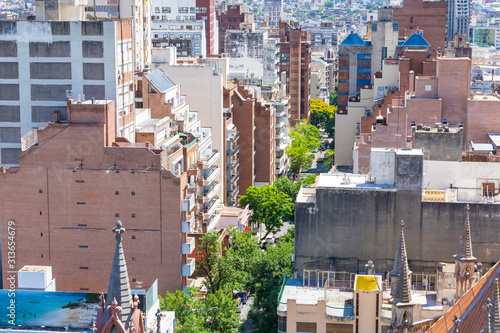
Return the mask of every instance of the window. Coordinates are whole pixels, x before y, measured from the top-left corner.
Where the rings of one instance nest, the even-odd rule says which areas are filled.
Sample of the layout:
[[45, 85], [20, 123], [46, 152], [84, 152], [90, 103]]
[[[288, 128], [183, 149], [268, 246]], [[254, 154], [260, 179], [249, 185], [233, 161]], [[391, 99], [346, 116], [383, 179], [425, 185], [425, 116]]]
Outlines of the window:
[[166, 15], [162, 15], [162, 20], [167, 20], [167, 16]]
[[188, 13], [188, 7], [179, 7], [179, 13]]
[[131, 193], [132, 196], [135, 196], [135, 192], [133, 190]]
[[194, 7], [190, 7], [190, 13], [196, 13], [196, 8]]
[[134, 213], [130, 216], [133, 218], [137, 217], [136, 216]]
[[162, 7], [162, 13], [171, 13], [171, 7]]
[[88, 267], [80, 267], [80, 269], [88, 270]]
[[495, 188], [495, 184], [493, 183], [483, 183], [482, 186], [483, 192], [483, 196], [486, 197], [492, 197], [494, 196]]
[[41, 189], [39, 189], [39, 193], [43, 193], [43, 190]]
[[197, 7], [196, 9], [196, 13], [207, 13], [207, 7]]
[[431, 91], [431, 87], [432, 89], [431, 85], [425, 85], [425, 91]]
[[151, 94], [155, 94], [157, 93], [155, 89], [150, 85], [148, 83], [148, 93]]
[[132, 235], [132, 239], [136, 239], [136, 236], [134, 235]]
[[154, 38], [158, 38], [159, 35], [158, 34], [154, 34]]
[[155, 7], [155, 13], [160, 13], [160, 7]]
[[190, 20], [196, 20], [196, 17], [194, 16], [190, 16]]
[[410, 23], [413, 23], [413, 17], [410, 17]]
[[79, 248], [88, 248], [88, 245], [80, 245]]
[[119, 195], [119, 191], [115, 191], [115, 195]]
[[87, 227], [87, 224], [78, 224], [78, 227]]
[[119, 213], [115, 213], [115, 217], [119, 217]]
[[132, 261], [136, 261], [136, 257], [132, 257]]

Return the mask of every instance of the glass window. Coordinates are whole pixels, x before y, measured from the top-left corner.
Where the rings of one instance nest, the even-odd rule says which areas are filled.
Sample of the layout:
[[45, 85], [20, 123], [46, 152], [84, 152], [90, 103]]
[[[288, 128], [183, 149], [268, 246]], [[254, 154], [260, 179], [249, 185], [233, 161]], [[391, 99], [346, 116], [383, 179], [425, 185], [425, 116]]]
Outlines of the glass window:
[[190, 7], [190, 13], [195, 13], [196, 12], [196, 8], [194, 7]]
[[160, 7], [155, 7], [155, 13], [160, 13]]
[[179, 7], [179, 13], [188, 13], [188, 7]]
[[171, 13], [171, 7], [162, 7], [162, 13]]
[[190, 20], [196, 20], [196, 17], [194, 16], [190, 16]]
[[162, 20], [167, 20], [167, 16], [166, 15], [162, 15]]

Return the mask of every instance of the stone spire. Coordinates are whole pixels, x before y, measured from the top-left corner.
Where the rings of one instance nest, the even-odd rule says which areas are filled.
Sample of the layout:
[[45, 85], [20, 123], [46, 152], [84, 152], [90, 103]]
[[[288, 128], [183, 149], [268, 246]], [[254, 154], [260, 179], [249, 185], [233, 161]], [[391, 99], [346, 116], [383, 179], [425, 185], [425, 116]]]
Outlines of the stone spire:
[[500, 332], [500, 304], [499, 289], [498, 280], [497, 277], [494, 281], [494, 286], [492, 294], [492, 305], [490, 311], [490, 323], [492, 330], [492, 332]]
[[411, 298], [409, 278], [410, 273], [408, 263], [403, 230], [404, 223], [402, 220], [401, 225], [401, 233], [399, 245], [397, 252], [399, 255], [399, 262], [397, 263], [398, 267], [394, 266], [399, 269], [399, 277], [396, 289], [394, 293], [394, 303], [407, 303], [411, 302]]
[[[122, 245], [122, 239], [121, 235], [126, 231], [122, 226], [121, 221], [117, 221], [116, 226], [112, 231], [116, 234], [116, 244], [114, 256], [108, 288], [106, 305], [105, 308], [112, 306], [112, 302], [116, 299], [117, 304], [121, 306], [121, 313], [120, 318], [127, 328], [127, 323], [132, 307], [132, 298], [128, 275], [127, 268]], [[104, 323], [107, 322], [111, 315], [110, 311], [104, 311]]]
[[471, 236], [470, 228], [469, 211], [469, 206], [467, 203], [466, 210], [466, 219], [463, 228], [462, 236], [461, 237], [460, 246], [458, 252], [455, 256], [458, 259], [469, 259], [473, 258]]

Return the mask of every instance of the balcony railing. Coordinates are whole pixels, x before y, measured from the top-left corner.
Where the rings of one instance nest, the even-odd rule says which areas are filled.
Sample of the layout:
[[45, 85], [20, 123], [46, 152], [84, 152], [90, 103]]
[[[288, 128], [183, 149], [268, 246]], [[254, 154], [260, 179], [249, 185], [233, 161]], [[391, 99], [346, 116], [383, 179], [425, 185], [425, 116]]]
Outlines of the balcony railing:
[[220, 200], [217, 196], [216, 199], [212, 200], [210, 204], [209, 208], [204, 209], [205, 219], [205, 220], [211, 217], [214, 213], [220, 203]]
[[209, 186], [220, 173], [220, 168], [218, 167], [214, 167], [210, 173], [206, 178], [204, 182], [204, 186]]
[[182, 227], [181, 232], [184, 233], [191, 233], [193, 229], [195, 222], [195, 216], [193, 213], [186, 221], [182, 221]]
[[194, 273], [195, 267], [195, 259], [193, 258], [188, 258], [187, 261], [187, 263], [182, 265], [182, 276], [190, 276]]
[[183, 285], [182, 290], [183, 288], [183, 292], [187, 293], [188, 289], [188, 288], [196, 286], [195, 285], [195, 281], [197, 280], [188, 278], [187, 281], [186, 285]]
[[233, 156], [239, 153], [239, 145], [236, 146], [236, 147], [230, 150], [229, 151], [229, 155]]
[[187, 237], [187, 239], [186, 243], [182, 243], [182, 254], [184, 255], [188, 255], [192, 253], [195, 247], [195, 238], [193, 237]]
[[188, 183], [187, 188], [188, 186], [187, 192], [190, 194], [197, 193], [198, 191], [198, 185], [195, 183]]
[[182, 211], [190, 211], [194, 208], [195, 204], [195, 196], [194, 194], [190, 194], [187, 198], [182, 200]]
[[198, 167], [201, 169], [205, 169], [209, 167], [214, 164], [216, 160], [217, 161], [220, 156], [220, 153], [217, 151], [219, 150], [213, 150], [212, 155], [208, 156], [204, 159], [200, 159], [198, 162]]
[[214, 196], [219, 190], [220, 188], [220, 184], [217, 182], [215, 182], [211, 189], [209, 191], [206, 195], [207, 200], [211, 200]]
[[233, 132], [228, 136], [227, 140], [231, 142], [233, 142], [239, 139], [239, 131], [238, 131], [234, 133]]
[[235, 183], [239, 180], [239, 175], [237, 175], [232, 177], [231, 177], [228, 182], [231, 185]]

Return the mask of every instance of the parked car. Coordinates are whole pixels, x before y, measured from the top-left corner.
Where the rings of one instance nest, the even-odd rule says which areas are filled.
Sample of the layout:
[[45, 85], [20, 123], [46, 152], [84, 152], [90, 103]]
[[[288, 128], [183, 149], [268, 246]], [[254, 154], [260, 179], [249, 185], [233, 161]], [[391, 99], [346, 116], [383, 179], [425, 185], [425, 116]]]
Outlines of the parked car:
[[247, 303], [247, 297], [246, 293], [240, 292], [235, 294], [235, 298], [238, 300], [244, 305]]
[[265, 243], [268, 244], [273, 244], [275, 241], [273, 236], [272, 235], [268, 235], [265, 240]]
[[323, 161], [323, 157], [318, 157], [317, 159], [317, 163], [322, 163]]

